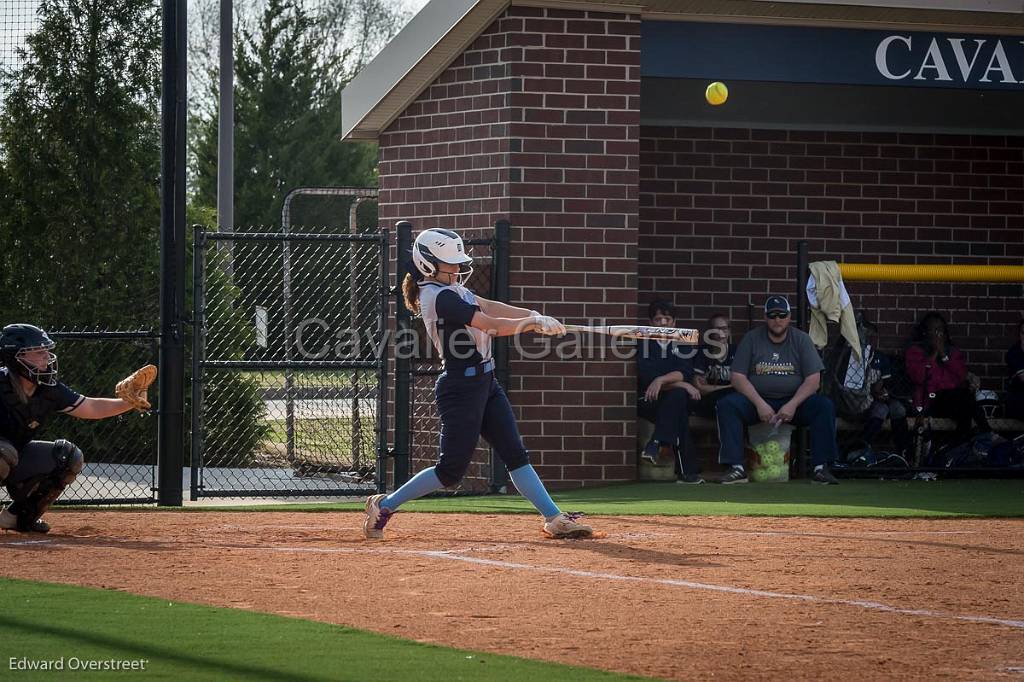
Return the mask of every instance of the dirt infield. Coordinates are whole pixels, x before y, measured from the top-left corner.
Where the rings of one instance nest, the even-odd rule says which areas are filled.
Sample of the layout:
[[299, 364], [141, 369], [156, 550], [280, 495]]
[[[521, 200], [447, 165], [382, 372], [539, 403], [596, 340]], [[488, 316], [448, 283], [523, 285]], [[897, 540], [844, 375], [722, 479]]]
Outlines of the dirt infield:
[[929, 678], [961, 679], [1024, 678], [1024, 520], [929, 520], [604, 517], [591, 519], [608, 537], [589, 541], [544, 540], [536, 516], [409, 514], [396, 515], [385, 542], [370, 543], [359, 538], [360, 513], [255, 513], [63, 512], [49, 515], [55, 530], [47, 536], [0, 533], [3, 576], [108, 588], [171, 599], [268, 612], [349, 625], [415, 640], [674, 679], [834, 679]]

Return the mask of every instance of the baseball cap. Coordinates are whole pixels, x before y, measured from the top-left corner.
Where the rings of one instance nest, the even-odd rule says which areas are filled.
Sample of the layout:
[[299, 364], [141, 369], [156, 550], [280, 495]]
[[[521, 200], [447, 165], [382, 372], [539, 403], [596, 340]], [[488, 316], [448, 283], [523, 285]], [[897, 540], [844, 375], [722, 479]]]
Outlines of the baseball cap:
[[765, 304], [765, 314], [775, 311], [780, 311], [789, 314], [791, 311], [789, 302], [784, 296], [774, 295], [768, 298]]

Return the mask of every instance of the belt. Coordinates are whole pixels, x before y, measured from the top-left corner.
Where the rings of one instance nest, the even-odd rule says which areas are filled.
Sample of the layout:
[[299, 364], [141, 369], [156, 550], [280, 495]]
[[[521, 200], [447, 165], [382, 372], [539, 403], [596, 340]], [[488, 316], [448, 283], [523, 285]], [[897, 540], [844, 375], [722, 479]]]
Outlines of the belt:
[[480, 365], [467, 367], [464, 370], [464, 376], [469, 377], [490, 373], [494, 370], [494, 360], [490, 360]]

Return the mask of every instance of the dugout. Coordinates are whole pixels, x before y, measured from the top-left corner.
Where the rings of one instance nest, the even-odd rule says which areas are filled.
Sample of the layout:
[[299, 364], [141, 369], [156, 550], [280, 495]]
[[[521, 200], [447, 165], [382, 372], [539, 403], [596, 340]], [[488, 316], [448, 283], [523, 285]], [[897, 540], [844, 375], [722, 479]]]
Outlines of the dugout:
[[[896, 263], [1021, 264], [1024, 257], [1024, 16], [1019, 2], [1005, 0], [780, 3], [757, 0], [630, 0], [621, 2], [434, 0], [343, 90], [342, 133], [346, 139], [376, 139], [380, 149], [380, 220], [385, 226], [407, 218], [417, 227], [441, 223], [477, 235], [502, 218], [511, 221], [511, 298], [569, 320], [634, 320], [654, 295], [676, 300], [681, 325], [700, 326], [712, 312], [726, 311], [744, 332], [751, 309], [770, 291], [794, 295], [796, 243], [805, 239], [816, 259]], [[534, 359], [512, 352], [509, 388], [538, 471], [564, 487], [636, 477], [633, 362], [607, 355], [580, 360]], [[986, 388], [1001, 389], [1002, 358], [1022, 309], [1020, 283], [866, 282], [850, 288], [855, 304], [881, 323], [884, 338], [895, 345], [923, 311], [946, 311], [959, 344]], [[731, 97], [722, 107], [705, 104], [702, 89], [713, 79], [728, 83]]]

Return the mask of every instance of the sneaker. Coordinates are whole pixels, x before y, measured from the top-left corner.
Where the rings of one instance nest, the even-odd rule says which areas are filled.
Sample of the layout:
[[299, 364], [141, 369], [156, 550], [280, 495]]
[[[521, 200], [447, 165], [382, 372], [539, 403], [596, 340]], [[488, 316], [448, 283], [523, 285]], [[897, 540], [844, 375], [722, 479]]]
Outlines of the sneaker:
[[834, 476], [826, 464], [819, 469], [815, 470], [812, 479], [812, 483], [824, 485], [838, 485], [839, 483], [838, 479]]
[[719, 483], [728, 485], [731, 484], [743, 484], [748, 483], [749, 480], [744, 468], [735, 466], [733, 466], [726, 474], [719, 479]]
[[7, 530], [13, 530], [19, 532], [27, 532], [48, 533], [51, 527], [48, 523], [40, 519], [35, 520], [29, 528], [19, 527], [18, 517], [4, 508], [0, 513], [0, 529]]
[[645, 447], [641, 456], [643, 460], [647, 460], [650, 464], [655, 465], [658, 463], [659, 455], [659, 443], [655, 440], [651, 440]]
[[584, 514], [577, 512], [562, 512], [551, 520], [544, 523], [543, 527], [543, 531], [549, 538], [587, 538], [593, 535], [592, 527], [576, 522]]
[[676, 482], [677, 484], [696, 485], [704, 484], [705, 480], [699, 475], [694, 474], [692, 475], [684, 475], [679, 478]]
[[394, 512], [380, 506], [380, 502], [387, 496], [384, 494], [379, 494], [368, 496], [366, 504], [366, 516], [363, 527], [364, 536], [368, 539], [383, 539], [384, 535], [384, 529]]

